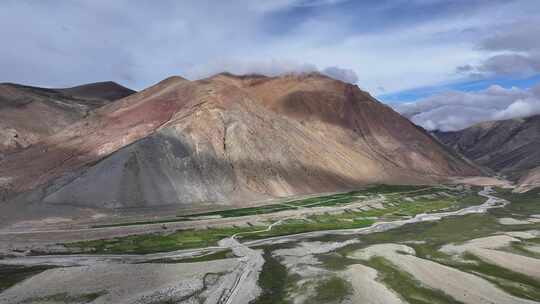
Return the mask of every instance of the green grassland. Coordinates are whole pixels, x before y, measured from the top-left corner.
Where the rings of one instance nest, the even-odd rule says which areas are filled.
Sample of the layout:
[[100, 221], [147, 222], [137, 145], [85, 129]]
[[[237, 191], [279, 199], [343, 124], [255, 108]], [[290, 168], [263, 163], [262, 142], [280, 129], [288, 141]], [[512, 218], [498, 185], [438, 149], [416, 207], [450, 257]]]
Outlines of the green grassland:
[[[379, 189], [371, 194], [352, 192], [336, 195], [286, 202], [291, 206], [307, 208], [313, 206], [347, 204], [361, 196], [379, 195], [383, 191], [386, 198], [382, 208], [366, 210], [348, 210], [340, 214], [318, 214], [302, 218], [286, 220], [269, 231], [257, 232], [266, 228], [261, 226], [205, 229], [201, 230], [183, 230], [171, 233], [163, 233], [68, 244], [73, 248], [88, 250], [95, 253], [143, 253], [212, 246], [220, 239], [236, 233], [245, 233], [240, 236], [242, 240], [265, 238], [311, 231], [368, 227], [375, 221], [374, 217], [381, 219], [398, 219], [420, 213], [459, 209], [468, 206], [481, 204], [486, 199], [475, 194], [476, 189], [465, 191], [420, 187], [400, 189], [407, 193], [396, 193], [394, 186]], [[361, 243], [348, 246], [334, 253], [317, 256], [329, 270], [338, 271], [360, 261], [345, 258], [350, 252], [377, 243], [399, 243], [409, 241], [420, 241], [424, 243], [411, 243], [418, 256], [483, 277], [510, 294], [536, 301], [540, 301], [540, 287], [538, 282], [524, 275], [482, 261], [471, 255], [464, 256], [466, 262], [457, 260], [439, 251], [442, 244], [457, 243], [503, 231], [539, 229], [540, 225], [504, 226], [497, 221], [499, 217], [516, 216], [528, 217], [532, 214], [540, 214], [539, 193], [516, 194], [498, 188], [497, 195], [513, 201], [504, 208], [492, 209], [487, 213], [445, 218], [435, 222], [424, 222], [407, 225], [394, 230], [360, 236]], [[383, 258], [375, 258], [363, 263], [378, 270], [381, 275], [381, 281], [401, 295], [410, 303], [459, 303], [442, 292], [427, 288]], [[288, 303], [287, 293], [295, 288], [294, 274], [288, 274], [284, 266], [271, 256], [271, 249], [265, 251], [266, 263], [259, 279], [263, 293], [255, 303]], [[330, 302], [350, 294], [350, 288], [339, 278], [320, 281], [316, 287], [316, 292], [309, 300], [314, 303]], [[226, 216], [271, 211], [274, 207], [244, 208], [236, 214], [232, 209], [219, 216]], [[201, 258], [201, 260], [226, 258], [227, 254], [218, 253]], [[344, 237], [327, 236], [313, 239], [325, 239], [334, 241]]]
[[107, 292], [103, 291], [101, 292], [96, 292], [76, 295], [72, 295], [67, 292], [58, 293], [46, 296], [29, 298], [21, 302], [17, 302], [20, 304], [43, 303], [90, 303]]
[[306, 302], [313, 303], [327, 304], [332, 303], [341, 303], [346, 297], [352, 293], [352, 287], [350, 283], [341, 278], [337, 277], [332, 277], [327, 279], [319, 281], [315, 289], [315, 294]]
[[[508, 199], [512, 203], [502, 208], [491, 209], [485, 214], [474, 214], [463, 216], [446, 218], [435, 222], [423, 222], [403, 226], [398, 229], [366, 235], [359, 237], [361, 243], [345, 247], [332, 254], [328, 254], [318, 257], [329, 270], [338, 271], [343, 270], [349, 265], [360, 262], [346, 257], [351, 252], [374, 244], [385, 243], [405, 243], [414, 248], [418, 257], [426, 259], [473, 274], [480, 276], [512, 295], [540, 302], [540, 281], [522, 274], [488, 263], [470, 254], [466, 254], [459, 259], [455, 259], [440, 251], [441, 246], [451, 243], [461, 243], [472, 239], [489, 236], [503, 231], [521, 231], [533, 229], [540, 229], [540, 224], [520, 225], [501, 225], [497, 218], [506, 217], [528, 217], [533, 214], [540, 214], [540, 191], [521, 194], [512, 193], [507, 190], [497, 189], [497, 196]], [[382, 281], [405, 298], [410, 303], [457, 303], [443, 294], [423, 287], [407, 274], [403, 273], [389, 262], [381, 258], [376, 258], [364, 263], [378, 270], [382, 277]], [[534, 253], [526, 252], [521, 243], [515, 243], [505, 250], [538, 258]], [[536, 238], [522, 242], [528, 244], [535, 244], [539, 242]], [[311, 240], [328, 240], [325, 238], [317, 238]]]
[[240, 232], [245, 232], [263, 229], [265, 227], [228, 227], [226, 228], [213, 228], [197, 230], [193, 229], [187, 230], [180, 230], [170, 233], [157, 233], [129, 236], [116, 238], [77, 242], [64, 244], [66, 247], [74, 252], [99, 253], [114, 253], [118, 254], [123, 253], [134, 253], [141, 254], [172, 251], [183, 249], [197, 248], [215, 246], [219, 240]]
[[540, 245], [540, 238], [535, 238], [531, 239], [528, 239], [518, 243], [516, 242], [513, 243], [505, 250], [512, 253], [516, 253], [522, 255], [534, 258], [540, 259], [540, 253], [531, 251], [526, 248], [528, 246], [536, 246]]
[[184, 218], [175, 218], [173, 219], [153, 220], [128, 222], [116, 223], [106, 224], [92, 225], [91, 228], [103, 228], [114, 227], [133, 226], [141, 225], [156, 224], [162, 224], [180, 222], [190, 221], [190, 219]]
[[272, 213], [285, 210], [293, 210], [299, 208], [308, 208], [324, 206], [330, 206], [343, 205], [358, 201], [364, 198], [379, 194], [388, 194], [421, 190], [427, 187], [426, 192], [430, 189], [438, 189], [439, 191], [444, 188], [425, 186], [393, 185], [377, 185], [365, 189], [329, 195], [314, 197], [303, 199], [288, 201], [282, 203], [263, 206], [234, 209], [201, 213], [182, 216], [191, 219], [198, 217], [207, 216], [235, 217], [261, 214]]
[[460, 303], [440, 290], [436, 290], [425, 287], [413, 277], [409, 274], [400, 270], [389, 261], [381, 257], [375, 257], [364, 263], [368, 266], [376, 269], [381, 277], [381, 281], [387, 286], [402, 296], [408, 303], [415, 304], [460, 304]]
[[[457, 209], [467, 205], [480, 204], [485, 199], [470, 191], [458, 191], [435, 187], [429, 188], [418, 186], [391, 186], [381, 185], [364, 190], [289, 202], [298, 206], [311, 205], [315, 202], [327, 203], [330, 198], [333, 205], [338, 201], [342, 204], [346, 204], [354, 200], [358, 200], [358, 193], [386, 193], [386, 200], [381, 208], [366, 210], [347, 210], [338, 214], [327, 213], [310, 215], [305, 218], [288, 219], [275, 226], [269, 231], [264, 231], [267, 226], [227, 227], [200, 229], [180, 230], [172, 232], [167, 231], [156, 233], [90, 241], [82, 241], [64, 245], [73, 252], [100, 253], [149, 253], [215, 246], [219, 240], [241, 232], [240, 239], [257, 239], [324, 230], [349, 229], [367, 227], [374, 223], [376, 218], [388, 220], [412, 216], [416, 214], [444, 210]], [[221, 216], [228, 216], [232, 214], [246, 214], [246, 212], [254, 212], [255, 208], [243, 208], [231, 210], [222, 211]], [[398, 191], [408, 191], [399, 194]]]
[[267, 228], [262, 226], [219, 228], [214, 228], [195, 230], [181, 230], [171, 233], [157, 233], [98, 240], [78, 242], [63, 244], [74, 252], [99, 253], [127, 253], [131, 254], [136, 253], [140, 254], [162, 252], [184, 249], [208, 247], [217, 245], [218, 241], [238, 233], [246, 233], [238, 238], [245, 239], [254, 239], [293, 234], [312, 231], [337, 229], [366, 227], [372, 224], [373, 220], [362, 218], [349, 220], [344, 218], [340, 218], [340, 215], [323, 215], [310, 217], [310, 220], [288, 220], [279, 225], [276, 225], [271, 231], [256, 232]]
[[540, 214], [540, 187], [524, 193], [515, 193], [511, 192], [511, 189], [506, 189], [496, 188], [496, 196], [503, 198], [512, 202], [503, 209], [497, 210], [493, 210], [491, 214], [498, 215], [502, 215], [506, 214], [516, 218], [525, 217], [536, 214]]
[[40, 273], [48, 269], [54, 268], [51, 266], [33, 266], [29, 267], [23, 266], [0, 265], [0, 292], [22, 281], [27, 278]]
[[[209, 212], [186, 215], [180, 215], [174, 218], [155, 220], [127, 222], [95, 225], [91, 228], [99, 228], [128, 226], [152, 224], [163, 224], [196, 220], [202, 217], [214, 217], [229, 218], [254, 215], [274, 213], [282, 211], [291, 210], [302, 208], [325, 207], [341, 206], [360, 201], [373, 198], [382, 194], [392, 203], [402, 203], [404, 198], [410, 197], [410, 198], [434, 195], [444, 192], [457, 198], [463, 197], [463, 191], [452, 190], [441, 186], [421, 186], [399, 185], [375, 185], [365, 189], [347, 192], [295, 200], [262, 206], [213, 211]], [[448, 199], [444, 197], [438, 206], [432, 201], [432, 208], [422, 209], [425, 212], [441, 209]], [[412, 209], [405, 212], [404, 215], [413, 215], [418, 213], [417, 210]], [[452, 205], [458, 207], [457, 203]], [[412, 207], [413, 203], [408, 206]]]
[[252, 304], [288, 304], [289, 302], [285, 300], [287, 292], [287, 288], [291, 282], [291, 276], [287, 271], [286, 267], [279, 262], [276, 258], [272, 256], [271, 247], [264, 248], [263, 256], [265, 260], [262, 271], [258, 279], [258, 284], [262, 289], [262, 294]]
[[374, 220], [361, 217], [357, 217], [354, 213], [346, 213], [338, 215], [331, 215], [327, 214], [323, 215], [311, 216], [306, 219], [293, 219], [282, 222], [282, 224], [274, 226], [272, 230], [250, 234], [247, 234], [241, 238], [243, 239], [251, 240], [256, 239], [261, 239], [278, 236], [289, 235], [308, 232], [325, 230], [348, 229], [367, 227], [373, 224]]
[[[241, 232], [238, 239], [249, 240], [314, 231], [357, 228], [366, 227], [378, 220], [389, 220], [405, 218], [416, 214], [459, 209], [484, 202], [485, 198], [476, 194], [478, 187], [467, 190], [455, 190], [442, 187], [380, 185], [361, 190], [290, 201], [267, 206], [210, 212], [187, 216], [177, 221], [195, 219], [199, 216], [233, 217], [324, 206], [339, 206], [383, 195], [385, 199], [381, 208], [372, 208], [368, 210], [350, 209], [338, 214], [328, 213], [310, 215], [306, 217], [285, 220], [268, 231], [263, 231], [268, 226], [225, 227], [171, 231], [99, 240], [63, 244], [73, 252], [85, 252], [98, 254], [113, 253], [149, 253], [215, 246], [219, 240]], [[460, 303], [440, 291], [427, 288], [387, 260], [377, 257], [366, 262], [347, 258], [351, 252], [374, 244], [385, 243], [404, 243], [414, 248], [417, 256], [485, 278], [503, 290], [518, 297], [540, 301], [540, 282], [525, 275], [483, 261], [471, 254], [466, 254], [459, 260], [441, 252], [440, 247], [449, 243], [461, 243], [475, 238], [484, 237], [501, 232], [540, 229], [540, 223], [525, 225], [501, 225], [497, 219], [503, 217], [526, 218], [534, 214], [540, 214], [540, 189], [521, 194], [517, 194], [505, 189], [496, 189], [496, 196], [510, 200], [511, 204], [501, 208], [490, 209], [486, 214], [474, 214], [445, 218], [439, 221], [414, 223], [391, 230], [359, 236], [346, 236], [330, 235], [309, 239], [313, 241], [341, 241], [358, 238], [360, 242], [317, 257], [324, 267], [331, 271], [341, 271], [351, 264], [362, 263], [377, 270], [383, 283], [399, 294], [409, 303]], [[272, 250], [293, 245], [289, 244], [263, 246], [266, 261], [258, 281], [263, 293], [253, 304], [275, 303], [279, 304], [290, 303], [289, 292], [302, 287], [297, 285], [300, 279], [297, 274], [291, 273], [272, 254]], [[307, 300], [313, 304], [339, 302], [350, 294], [351, 289], [347, 282], [337, 277], [328, 277], [314, 283], [315, 293]], [[47, 268], [10, 269], [0, 265], [0, 291]], [[156, 260], [150, 262], [165, 263], [197, 262], [232, 257], [230, 249], [197, 257], [179, 260]], [[539, 244], [539, 238], [513, 244], [504, 250], [537, 258], [535, 253], [527, 252], [523, 244]], [[74, 296], [66, 294], [59, 294], [37, 299], [41, 301], [54, 300], [83, 300], [95, 298], [101, 294]], [[126, 223], [137, 225], [148, 223], [167, 223], [164, 221]]]
[[187, 263], [191, 263], [202, 262], [232, 258], [236, 257], [230, 248], [226, 250], [222, 250], [215, 252], [198, 256], [186, 258], [163, 258], [140, 262], [142, 264], [156, 263], [161, 264], [168, 264]]

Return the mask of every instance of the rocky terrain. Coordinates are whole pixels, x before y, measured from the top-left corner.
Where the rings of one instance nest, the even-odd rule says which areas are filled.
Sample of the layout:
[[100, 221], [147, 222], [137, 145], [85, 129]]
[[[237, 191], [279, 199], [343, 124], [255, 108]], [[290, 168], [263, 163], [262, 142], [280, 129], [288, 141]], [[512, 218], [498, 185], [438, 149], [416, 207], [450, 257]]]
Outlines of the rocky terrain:
[[517, 191], [519, 191], [524, 192], [529, 190], [540, 186], [540, 167], [534, 167], [536, 168], [530, 170], [523, 176], [518, 180], [518, 184]]
[[528, 189], [539, 185], [540, 177], [539, 171], [540, 161], [540, 115], [530, 116], [530, 117], [505, 120], [484, 122], [459, 131], [449, 132], [435, 131], [434, 135], [442, 142], [473, 161], [488, 168], [494, 172], [501, 174], [512, 180], [517, 181], [521, 189]]
[[[116, 254], [86, 254], [38, 255], [16, 251], [2, 259], [0, 265], [0, 303], [277, 303], [492, 303], [537, 303], [540, 298], [538, 246], [538, 205], [533, 203], [539, 193], [516, 194], [500, 188], [496, 193], [488, 187], [478, 193], [486, 201], [465, 201], [472, 190], [468, 187], [422, 188], [397, 192], [401, 187], [365, 189], [385, 200], [386, 205], [365, 211], [382, 216], [375, 223], [361, 228], [322, 230], [293, 234], [283, 234], [283, 228], [296, 221], [281, 219], [277, 211], [275, 218], [256, 230], [222, 230], [220, 240], [213, 246], [164, 252], [168, 233], [147, 234], [144, 243], [162, 246], [157, 253], [131, 253], [126, 246]], [[457, 194], [459, 199], [451, 203], [465, 208], [450, 211], [447, 206], [425, 212], [426, 203]], [[391, 210], [395, 204], [412, 209], [414, 217], [404, 216], [402, 212], [380, 213], [378, 208]], [[100, 242], [110, 243], [123, 238], [87, 242], [95, 247]], [[344, 203], [345, 207], [358, 208], [357, 202]], [[272, 232], [277, 233], [272, 237], [264, 236]], [[28, 239], [31, 244], [40, 238]]]
[[86, 117], [89, 112], [106, 104], [134, 93], [135, 92], [113, 82], [101, 82], [63, 89], [52, 89], [33, 87], [8, 83], [0, 83], [0, 158], [28, 147], [44, 138], [59, 132], [74, 123]]
[[0, 162], [1, 184], [4, 199], [19, 207], [28, 201], [101, 208], [145, 207], [158, 205], [208, 203], [244, 203], [255, 199], [348, 189], [371, 183], [433, 183], [454, 176], [476, 175], [478, 170], [445, 148], [425, 132], [357, 87], [316, 73], [273, 77], [221, 74], [198, 81], [189, 81], [180, 77], [171, 77], [147, 89], [94, 110], [87, 117], [19, 152], [8, 155]]

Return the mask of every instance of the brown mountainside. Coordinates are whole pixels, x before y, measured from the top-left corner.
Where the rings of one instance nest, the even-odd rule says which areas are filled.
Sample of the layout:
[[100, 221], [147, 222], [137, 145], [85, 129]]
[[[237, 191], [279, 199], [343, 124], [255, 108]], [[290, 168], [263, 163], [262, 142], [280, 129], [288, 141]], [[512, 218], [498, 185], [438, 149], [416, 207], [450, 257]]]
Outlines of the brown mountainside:
[[88, 112], [104, 105], [114, 100], [123, 98], [135, 92], [112, 82], [99, 82], [66, 89], [49, 89], [5, 83], [0, 85], [0, 159], [6, 154], [15, 152], [26, 147], [46, 137], [56, 133], [86, 116]]
[[23, 151], [10, 155], [0, 163], [1, 182], [5, 197], [12, 198], [18, 193], [27, 193], [17, 199], [32, 197], [51, 204], [71, 204], [95, 207], [128, 207], [205, 202], [230, 203], [270, 197], [348, 189], [371, 183], [428, 183], [442, 180], [450, 176], [478, 174], [477, 170], [447, 150], [424, 131], [356, 87], [318, 74], [291, 75], [279, 77], [219, 75], [206, 79], [191, 82], [179, 77], [171, 77], [145, 90], [99, 108], [69, 128]]

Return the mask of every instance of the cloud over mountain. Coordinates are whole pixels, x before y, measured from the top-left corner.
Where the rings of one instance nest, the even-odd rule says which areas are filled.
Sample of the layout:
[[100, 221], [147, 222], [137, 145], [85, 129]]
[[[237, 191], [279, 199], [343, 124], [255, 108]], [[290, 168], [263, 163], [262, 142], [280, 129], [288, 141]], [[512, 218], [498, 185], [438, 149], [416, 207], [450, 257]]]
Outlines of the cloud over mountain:
[[[95, 81], [113, 80], [135, 89], [141, 89], [171, 75], [179, 75], [192, 80], [228, 70], [232, 72], [263, 72], [271, 75], [292, 71], [332, 67], [325, 72], [333, 77], [357, 83], [374, 94], [388, 94], [462, 79], [464, 75], [454, 73], [456, 67], [469, 64], [473, 72], [486, 74], [507, 72], [515, 63], [536, 70], [534, 50], [538, 50], [534, 24], [530, 20], [538, 20], [538, 0], [479, 0], [461, 1], [444, 0], [376, 1], [318, 0], [286, 0], [264, 1], [237, 0], [223, 1], [194, 0], [130, 1], [126, 0], [34, 1], [0, 1], [0, 34], [6, 43], [0, 50], [0, 81], [22, 83], [50, 87], [63, 87]], [[493, 56], [511, 54], [514, 58]]]
[[288, 74], [297, 74], [313, 72], [319, 72], [335, 79], [354, 84], [358, 83], [358, 76], [354, 70], [347, 68], [343, 68], [336, 66], [327, 67], [323, 69], [318, 68], [315, 64], [297, 62], [289, 60], [280, 60], [272, 59], [270, 60], [256, 60], [250, 61], [240, 60], [218, 61], [208, 63], [205, 65], [189, 70], [189, 74], [196, 75], [196, 78], [211, 74], [216, 74], [225, 71], [230, 73], [239, 75], [254, 74], [258, 74], [268, 76], [278, 76]]
[[335, 79], [350, 83], [354, 83], [353, 84], [358, 82], [358, 77], [355, 71], [351, 69], [346, 69], [335, 66], [331, 66], [333, 67], [328, 67], [321, 71], [323, 73]]
[[524, 89], [512, 88], [508, 89], [495, 85], [491, 86], [487, 89], [475, 92], [463, 92], [455, 91], [440, 93], [414, 102], [395, 105], [395, 109], [409, 118], [415, 123], [429, 130], [453, 131], [462, 129], [482, 121], [507, 119], [528, 116], [540, 113], [540, 84], [530, 89]]

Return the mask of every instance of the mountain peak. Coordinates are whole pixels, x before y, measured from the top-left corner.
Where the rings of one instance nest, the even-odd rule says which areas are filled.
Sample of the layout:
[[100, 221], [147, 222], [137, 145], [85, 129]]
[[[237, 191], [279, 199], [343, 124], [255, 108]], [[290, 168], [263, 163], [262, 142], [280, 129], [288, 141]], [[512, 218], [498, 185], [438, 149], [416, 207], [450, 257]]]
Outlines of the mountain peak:
[[111, 101], [119, 99], [137, 92], [112, 81], [105, 81], [103, 82], [98, 82], [81, 85], [68, 88], [54, 89], [55, 90], [62, 93], [78, 97], [90, 98], [103, 99]]
[[191, 204], [201, 202], [227, 202], [355, 188], [368, 183], [419, 183], [432, 182], [448, 176], [476, 174], [476, 170], [444, 149], [422, 130], [415, 127], [409, 121], [352, 85], [332, 79], [319, 73], [309, 73], [269, 77], [258, 75], [237, 75], [222, 73], [207, 79], [191, 81], [175, 76], [168, 78], [149, 88], [100, 108], [99, 115], [93, 115], [36, 145], [0, 161], [0, 170], [10, 182], [5, 192], [18, 193], [40, 188], [45, 196], [39, 199], [51, 203], [66, 203], [90, 206], [112, 201], [119, 206], [148, 206], [160, 204]]
[[179, 82], [188, 81], [187, 79], [178, 75], [175, 75], [168, 77], [164, 79], [161, 81], [159, 82], [162, 83]]

